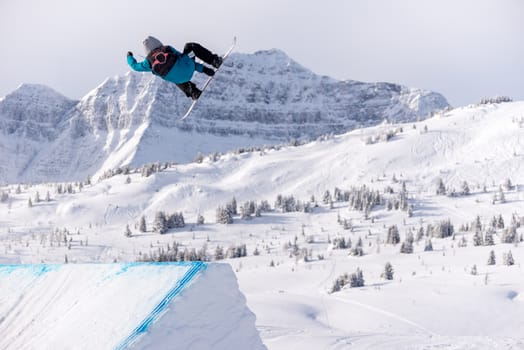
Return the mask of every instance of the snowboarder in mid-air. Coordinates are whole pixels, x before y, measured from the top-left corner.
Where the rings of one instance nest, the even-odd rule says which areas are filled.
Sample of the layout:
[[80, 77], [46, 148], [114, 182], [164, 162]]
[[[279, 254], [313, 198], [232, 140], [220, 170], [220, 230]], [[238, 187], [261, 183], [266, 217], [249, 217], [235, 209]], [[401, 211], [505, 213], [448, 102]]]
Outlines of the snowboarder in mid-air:
[[197, 43], [187, 43], [182, 53], [170, 46], [165, 46], [157, 39], [149, 35], [143, 42], [144, 47], [147, 57], [141, 62], [137, 62], [133, 55], [133, 53], [129, 51], [127, 55], [127, 62], [134, 71], [151, 72], [170, 82], [174, 83], [184, 92], [187, 97], [191, 97], [195, 102], [199, 97], [202, 92], [191, 80], [195, 71], [206, 74], [211, 77], [215, 74], [215, 70], [207, 66], [195, 61], [194, 57], [198, 58], [208, 65], [218, 69], [222, 63], [222, 58]]

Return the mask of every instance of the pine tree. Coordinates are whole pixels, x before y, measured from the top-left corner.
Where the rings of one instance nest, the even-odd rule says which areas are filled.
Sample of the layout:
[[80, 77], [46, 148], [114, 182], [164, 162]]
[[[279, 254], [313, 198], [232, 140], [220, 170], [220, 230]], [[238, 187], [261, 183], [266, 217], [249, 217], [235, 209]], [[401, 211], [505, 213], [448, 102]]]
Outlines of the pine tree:
[[396, 225], [393, 225], [388, 228], [386, 243], [395, 245], [399, 243], [400, 243], [400, 236], [398, 228]]
[[381, 277], [387, 280], [393, 280], [394, 272], [393, 268], [390, 262], [387, 262], [385, 265], [383, 273], [382, 272]]
[[166, 233], [168, 229], [168, 225], [166, 216], [164, 212], [163, 211], [159, 211], [155, 213], [154, 227], [154, 231], [158, 232], [158, 233], [162, 234]]
[[442, 178], [438, 178], [437, 181], [437, 185], [436, 194], [439, 195], [445, 195], [446, 193], [446, 188], [443, 182]]
[[414, 242], [413, 234], [410, 232], [409, 232], [406, 237], [406, 239], [402, 244], [400, 249], [400, 253], [408, 254], [412, 254], [413, 252], [413, 240]]
[[465, 195], [469, 195], [470, 193], [470, 189], [468, 184], [467, 181], [464, 181], [462, 185], [462, 194]]
[[356, 272], [350, 275], [349, 282], [351, 288], [358, 287], [363, 287], [365, 283], [362, 272], [358, 267], [356, 271]]
[[215, 250], [215, 260], [221, 260], [225, 258], [224, 253], [223, 247], [217, 245], [216, 249]]
[[493, 233], [494, 233], [493, 229], [489, 228], [485, 233], [484, 238], [484, 245], [487, 246], [494, 245], [494, 240]]
[[31, 198], [29, 198], [28, 201], [28, 206], [30, 209], [33, 205]]
[[197, 221], [197, 225], [202, 225], [206, 222], [205, 221], [204, 217], [200, 214], [198, 214]]
[[50, 192], [48, 191], [47, 190], [45, 200], [46, 202], [50, 202], [51, 200], [50, 196]]
[[484, 244], [482, 234], [480, 231], [476, 231], [473, 237], [473, 245], [476, 246], [480, 246]]
[[129, 225], [126, 225], [125, 233], [124, 233], [126, 237], [131, 237], [132, 235], [132, 233], [130, 229]]
[[503, 258], [503, 264], [509, 266], [511, 266], [515, 264], [514, 259], [512, 255], [511, 250], [507, 253], [504, 253]]
[[233, 219], [231, 210], [229, 208], [225, 208], [221, 206], [219, 206], [216, 210], [216, 221], [217, 223], [226, 224], [231, 224], [233, 223]]
[[426, 242], [425, 246], [424, 251], [433, 251], [433, 248], [432, 244], [431, 239], [427, 239]]
[[474, 264], [470, 272], [472, 275], [477, 275], [478, 271], [477, 273], [477, 268], [476, 264]]
[[143, 216], [141, 216], [139, 224], [139, 231], [142, 232], [147, 232], [146, 221], [144, 214]]
[[496, 264], [496, 260], [494, 251], [492, 250], [491, 249], [490, 254], [488, 260], [487, 265], [494, 265]]

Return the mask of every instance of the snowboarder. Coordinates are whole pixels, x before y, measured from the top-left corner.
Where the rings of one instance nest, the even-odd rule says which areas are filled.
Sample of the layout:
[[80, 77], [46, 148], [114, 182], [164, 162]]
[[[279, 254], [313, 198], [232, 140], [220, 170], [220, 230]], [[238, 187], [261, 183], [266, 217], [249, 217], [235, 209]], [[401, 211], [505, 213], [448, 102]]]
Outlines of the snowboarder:
[[151, 72], [170, 82], [174, 83], [184, 92], [186, 96], [196, 100], [200, 97], [201, 91], [191, 80], [195, 71], [211, 76], [215, 75], [215, 70], [202, 64], [195, 62], [194, 56], [198, 58], [208, 65], [218, 69], [222, 63], [222, 57], [211, 52], [207, 49], [197, 43], [187, 43], [182, 53], [170, 46], [165, 46], [157, 39], [149, 35], [143, 42], [144, 47], [147, 57], [141, 62], [137, 62], [130, 50], [127, 55], [127, 62], [134, 71]]

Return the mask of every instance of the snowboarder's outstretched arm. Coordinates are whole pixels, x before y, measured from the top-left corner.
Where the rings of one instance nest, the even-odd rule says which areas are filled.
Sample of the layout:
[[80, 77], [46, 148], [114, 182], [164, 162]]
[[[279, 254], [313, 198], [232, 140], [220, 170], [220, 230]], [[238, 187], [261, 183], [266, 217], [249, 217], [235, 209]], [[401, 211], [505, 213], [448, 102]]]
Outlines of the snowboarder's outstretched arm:
[[143, 72], [151, 72], [152, 70], [150, 65], [147, 59], [145, 59], [141, 62], [137, 62], [132, 53], [128, 51], [127, 60], [128, 64], [133, 70]]

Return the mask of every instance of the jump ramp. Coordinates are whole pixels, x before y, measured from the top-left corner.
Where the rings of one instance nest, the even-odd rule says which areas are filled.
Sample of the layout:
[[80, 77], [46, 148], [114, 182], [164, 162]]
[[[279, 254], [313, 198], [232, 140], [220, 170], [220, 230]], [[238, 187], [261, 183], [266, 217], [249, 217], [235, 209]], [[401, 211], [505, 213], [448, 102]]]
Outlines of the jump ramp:
[[247, 308], [245, 299], [239, 290], [236, 278], [230, 266], [226, 264], [207, 264], [200, 262], [185, 263], [74, 264], [50, 265], [0, 265], [0, 349], [91, 349], [196, 349], [265, 349], [255, 326], [255, 315]]

